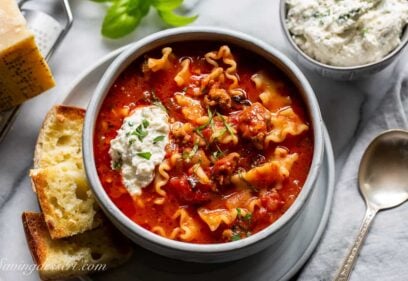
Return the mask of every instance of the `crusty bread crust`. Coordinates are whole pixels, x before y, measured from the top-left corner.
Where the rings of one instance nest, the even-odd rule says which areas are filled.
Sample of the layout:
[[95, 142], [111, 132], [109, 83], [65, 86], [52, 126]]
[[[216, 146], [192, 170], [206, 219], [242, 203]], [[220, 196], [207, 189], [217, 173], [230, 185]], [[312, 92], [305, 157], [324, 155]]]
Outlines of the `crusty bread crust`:
[[90, 189], [85, 175], [82, 154], [82, 131], [85, 113], [84, 109], [69, 106], [57, 105], [52, 108], [46, 116], [39, 134], [35, 150], [34, 163], [34, 169], [30, 173], [33, 189], [36, 193], [52, 239], [68, 237], [94, 228], [102, 224], [102, 215]]
[[32, 212], [24, 212], [22, 215], [22, 219], [25, 233], [28, 245], [33, 258], [38, 265], [42, 265], [44, 263], [47, 253], [46, 254], [47, 245], [43, 237], [47, 237], [49, 234], [43, 218], [41, 214]]
[[43, 214], [31, 212], [23, 212], [22, 218], [27, 241], [33, 258], [39, 267], [39, 273], [42, 280], [57, 280], [75, 277], [100, 270], [85, 268], [85, 271], [81, 266], [100, 264], [106, 265], [105, 269], [119, 265], [126, 261], [133, 252], [131, 243], [125, 238], [105, 219], [96, 203], [87, 181], [83, 165], [82, 152], [82, 130], [85, 114], [85, 110], [79, 108], [64, 106], [56, 106], [51, 109], [43, 123], [35, 149], [34, 164], [34, 169], [30, 171], [33, 188], [37, 195]]
[[127, 261], [133, 253], [133, 249], [131, 243], [114, 229], [109, 223], [102, 227], [68, 238], [53, 240], [49, 234], [43, 217], [40, 213], [28, 212], [23, 212], [22, 218], [27, 241], [33, 258], [39, 267], [39, 273], [42, 280], [55, 280], [71, 278], [94, 272], [84, 265], [106, 264], [106, 269], [120, 265]]
[[[43, 175], [39, 173], [39, 170], [32, 170], [31, 172], [30, 170], [30, 175], [32, 182], [35, 187], [37, 193], [38, 201], [40, 205], [42, 212], [45, 213], [52, 214], [53, 212], [51, 206], [47, 203], [47, 199], [46, 197], [44, 188], [46, 188], [46, 181]], [[62, 232], [57, 229], [55, 229], [54, 224], [53, 226], [52, 221], [48, 221], [44, 220], [45, 224], [48, 227], [50, 234], [53, 233], [54, 238], [61, 237]]]

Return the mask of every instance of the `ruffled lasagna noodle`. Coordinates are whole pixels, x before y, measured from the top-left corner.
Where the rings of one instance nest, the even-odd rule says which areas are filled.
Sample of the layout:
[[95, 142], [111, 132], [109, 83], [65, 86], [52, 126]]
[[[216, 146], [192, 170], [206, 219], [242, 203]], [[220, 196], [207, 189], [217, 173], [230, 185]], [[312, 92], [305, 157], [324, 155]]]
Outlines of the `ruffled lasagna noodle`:
[[[274, 222], [291, 206], [306, 180], [313, 154], [313, 137], [308, 115], [296, 88], [283, 74], [272, 65], [258, 57], [243, 50], [225, 45], [215, 46], [199, 42], [184, 46], [177, 44], [155, 51], [134, 62], [118, 79], [112, 87], [103, 105], [96, 125], [95, 150], [98, 173], [107, 192], [116, 205], [130, 218], [141, 226], [161, 236], [171, 239], [194, 243], [219, 243], [242, 239], [260, 231]], [[156, 168], [154, 181], [142, 190], [142, 194], [132, 198], [124, 189], [119, 172], [110, 169], [108, 152], [110, 140], [114, 138], [124, 119], [134, 108], [152, 104], [163, 107], [169, 115], [170, 130], [165, 159]]]

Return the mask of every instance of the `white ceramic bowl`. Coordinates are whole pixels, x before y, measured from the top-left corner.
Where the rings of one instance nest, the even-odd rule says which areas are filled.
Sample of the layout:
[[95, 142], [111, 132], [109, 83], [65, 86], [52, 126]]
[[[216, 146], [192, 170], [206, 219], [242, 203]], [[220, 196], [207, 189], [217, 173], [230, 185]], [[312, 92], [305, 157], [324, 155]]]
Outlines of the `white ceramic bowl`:
[[380, 60], [372, 63], [362, 65], [347, 67], [334, 66], [322, 63], [311, 57], [304, 52], [294, 41], [291, 34], [288, 29], [286, 21], [288, 11], [286, 3], [287, 0], [280, 0], [280, 21], [286, 38], [292, 48], [296, 53], [296, 57], [299, 62], [307, 68], [320, 74], [325, 77], [337, 80], [355, 80], [369, 76], [382, 70], [388, 66], [398, 58], [402, 51], [408, 44], [408, 27], [405, 27], [404, 32], [403, 32], [400, 45]]
[[[83, 151], [86, 173], [96, 198], [102, 209], [116, 227], [137, 244], [156, 253], [169, 257], [187, 261], [214, 263], [235, 260], [254, 254], [269, 246], [278, 247], [296, 221], [308, 202], [312, 190], [314, 186], [322, 164], [323, 150], [323, 144], [322, 122], [319, 107], [313, 91], [307, 80], [294, 63], [281, 53], [266, 43], [242, 33], [218, 28], [198, 27], [187, 27], [167, 30], [153, 34], [133, 44], [112, 63], [103, 76], [96, 89], [89, 104], [85, 119], [83, 138]], [[110, 88], [121, 72], [136, 59], [153, 49], [165, 46], [170, 43], [195, 41], [198, 40], [220, 42], [238, 46], [256, 54], [275, 65], [288, 76], [299, 90], [308, 110], [312, 124], [314, 139], [314, 154], [309, 174], [302, 190], [293, 204], [282, 217], [265, 229], [247, 238], [238, 241], [218, 244], [197, 244], [175, 241], [157, 235], [141, 227], [124, 215], [111, 200], [106, 193], [100, 182], [95, 165], [93, 146], [93, 139], [96, 119], [102, 103]]]

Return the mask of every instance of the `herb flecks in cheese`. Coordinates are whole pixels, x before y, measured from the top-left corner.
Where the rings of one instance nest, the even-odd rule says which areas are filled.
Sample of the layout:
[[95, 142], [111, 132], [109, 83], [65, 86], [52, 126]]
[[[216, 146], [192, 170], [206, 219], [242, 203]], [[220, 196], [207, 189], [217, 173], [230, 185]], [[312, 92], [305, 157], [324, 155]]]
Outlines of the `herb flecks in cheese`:
[[408, 23], [408, 0], [287, 0], [288, 9], [287, 26], [296, 44], [309, 56], [323, 63], [336, 66], [357, 66], [379, 61], [397, 47], [401, 42], [402, 31]]
[[116, 170], [120, 170], [123, 182], [128, 191], [132, 195], [140, 195], [143, 188], [149, 185], [154, 178], [155, 172], [155, 167], [162, 162], [165, 156], [165, 147], [168, 142], [169, 126], [167, 113], [157, 106], [154, 105], [141, 107], [136, 109], [133, 114], [124, 119], [124, 121], [116, 137], [111, 141], [109, 153], [111, 157], [111, 167]]

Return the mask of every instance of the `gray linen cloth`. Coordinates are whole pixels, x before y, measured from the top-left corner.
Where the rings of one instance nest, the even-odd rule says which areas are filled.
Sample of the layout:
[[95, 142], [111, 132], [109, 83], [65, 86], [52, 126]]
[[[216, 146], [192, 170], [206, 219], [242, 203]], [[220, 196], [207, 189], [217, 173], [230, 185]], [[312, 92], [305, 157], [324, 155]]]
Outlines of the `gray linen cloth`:
[[[358, 191], [357, 176], [360, 159], [369, 143], [380, 133], [389, 129], [408, 129], [408, 66], [401, 62], [391, 75], [393, 81], [377, 108], [372, 109], [370, 114], [365, 114], [368, 118], [362, 120], [355, 137], [349, 144], [350, 149], [339, 156], [345, 159], [342, 170], [337, 176], [332, 211], [326, 231], [316, 251], [299, 276], [299, 280], [331, 280], [343, 260], [356, 236], [364, 216], [365, 208], [364, 202]], [[406, 259], [408, 252], [408, 203], [397, 208], [381, 212], [377, 216], [370, 230], [351, 277], [351, 280], [408, 280], [408, 268]], [[369, 94], [376, 94], [377, 88], [373, 88]]]

